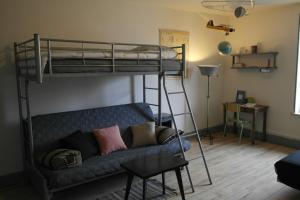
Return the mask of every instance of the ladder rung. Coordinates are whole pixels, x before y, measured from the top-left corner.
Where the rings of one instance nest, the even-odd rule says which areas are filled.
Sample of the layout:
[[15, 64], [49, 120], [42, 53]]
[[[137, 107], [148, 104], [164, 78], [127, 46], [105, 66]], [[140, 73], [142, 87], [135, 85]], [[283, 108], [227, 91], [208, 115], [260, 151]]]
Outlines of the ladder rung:
[[188, 132], [190, 133], [186, 133], [181, 136], [183, 138], [185, 138], [197, 135], [199, 133], [195, 132]]
[[26, 97], [22, 96], [19, 97], [22, 99], [28, 99]]
[[180, 91], [178, 92], [169, 92], [168, 95], [177, 94], [185, 93], [183, 92], [185, 91]]
[[148, 105], [153, 106], [157, 106], [158, 107], [160, 105], [148, 103]]
[[202, 158], [202, 156], [198, 156], [190, 159], [188, 159], [188, 161], [192, 161], [197, 159]]
[[158, 88], [145, 87], [145, 89], [154, 90], [158, 90]]
[[174, 116], [187, 115], [192, 113], [190, 112], [186, 112], [184, 113], [174, 114]]

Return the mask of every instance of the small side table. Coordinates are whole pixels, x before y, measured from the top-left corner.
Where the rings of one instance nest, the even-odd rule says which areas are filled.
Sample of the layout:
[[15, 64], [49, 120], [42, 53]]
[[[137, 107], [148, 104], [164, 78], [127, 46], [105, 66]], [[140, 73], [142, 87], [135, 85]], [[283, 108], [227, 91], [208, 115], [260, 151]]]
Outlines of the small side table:
[[147, 186], [146, 180], [150, 178], [159, 174], [163, 174], [162, 175], [163, 194], [165, 194], [165, 180], [164, 173], [168, 171], [175, 171], [181, 195], [182, 200], [185, 200], [185, 196], [183, 186], [181, 174], [181, 167], [187, 166], [189, 162], [180, 157], [174, 157], [174, 155], [164, 152], [159, 153], [161, 154], [156, 155], [146, 156], [135, 159], [128, 162], [122, 163], [121, 166], [128, 174], [127, 184], [126, 187], [125, 200], [128, 200], [132, 182], [134, 176], [140, 177], [143, 181], [143, 200], [147, 199], [146, 198], [146, 194]]
[[[172, 128], [172, 116], [170, 114], [166, 113], [162, 113], [162, 126], [166, 126], [167, 127]], [[158, 124], [158, 114], [155, 114], [154, 117], [156, 124], [157, 126]]]

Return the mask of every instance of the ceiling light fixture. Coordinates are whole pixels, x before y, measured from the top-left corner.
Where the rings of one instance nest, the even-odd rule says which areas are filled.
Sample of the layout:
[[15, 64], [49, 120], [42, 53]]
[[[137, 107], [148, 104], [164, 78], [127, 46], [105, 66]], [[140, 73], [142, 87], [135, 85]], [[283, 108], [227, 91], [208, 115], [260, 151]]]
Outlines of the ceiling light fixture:
[[201, 2], [203, 7], [214, 10], [225, 12], [234, 12], [234, 15], [238, 18], [246, 15], [248, 10], [253, 9], [255, 5], [255, 4], [254, 0], [204, 0]]

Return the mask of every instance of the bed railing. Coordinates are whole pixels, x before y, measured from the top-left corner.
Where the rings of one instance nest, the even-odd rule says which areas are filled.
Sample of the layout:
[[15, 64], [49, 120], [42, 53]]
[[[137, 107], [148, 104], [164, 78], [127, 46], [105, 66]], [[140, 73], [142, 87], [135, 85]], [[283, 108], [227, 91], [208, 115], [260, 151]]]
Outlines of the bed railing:
[[[17, 75], [25, 77], [26, 80], [35, 81], [42, 84], [44, 76], [53, 77], [58, 74], [53, 71], [54, 64], [53, 63], [53, 54], [57, 52], [66, 52], [76, 54], [76, 55], [81, 54], [80, 58], [81, 62], [78, 66], [83, 67], [87, 66], [92, 67], [110, 67], [110, 73], [115, 73], [126, 74], [126, 72], [121, 73], [116, 71], [116, 66], [121, 66], [115, 62], [121, 58], [115, 57], [116, 53], [121, 52], [144, 53], [144, 50], [132, 50], [136, 47], [153, 47], [154, 50], [148, 51], [146, 53], [151, 53], [156, 55], [156, 58], [147, 59], [139, 58], [132, 59], [128, 58], [123, 58], [126, 60], [134, 60], [138, 62], [126, 66], [158, 67], [156, 71], [150, 73], [162, 74], [163, 70], [162, 63], [163, 65], [162, 46], [158, 45], [146, 44], [122, 43], [101, 42], [95, 41], [73, 40], [60, 39], [44, 38], [40, 38], [40, 34], [34, 34], [34, 38], [20, 43], [15, 43], [15, 59], [17, 71]], [[110, 57], [100, 58], [110, 61], [110, 64], [86, 64], [86, 54], [89, 52], [105, 52], [109, 53]], [[182, 64], [182, 72], [185, 68], [185, 45], [173, 47], [177, 52], [177, 58]], [[156, 61], [158, 64], [141, 64], [140, 60], [147, 60]], [[148, 72], [142, 73], [139, 74], [145, 74]], [[135, 74], [132, 72], [128, 74]], [[85, 75], [88, 73], [81, 73]], [[46, 70], [46, 64], [47, 66], [47, 73]]]

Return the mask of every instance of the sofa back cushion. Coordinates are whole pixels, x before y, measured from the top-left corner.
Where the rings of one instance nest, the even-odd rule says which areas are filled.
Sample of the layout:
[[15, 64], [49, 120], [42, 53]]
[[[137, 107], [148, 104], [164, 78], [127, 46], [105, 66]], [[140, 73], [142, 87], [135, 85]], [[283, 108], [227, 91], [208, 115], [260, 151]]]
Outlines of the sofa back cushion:
[[35, 154], [39, 154], [60, 147], [59, 140], [68, 136], [77, 130], [81, 130], [84, 132], [89, 132], [96, 128], [103, 128], [118, 125], [123, 139], [127, 146], [131, 146], [132, 136], [128, 127], [137, 124], [141, 124], [147, 121], [154, 121], [153, 114], [148, 104], [142, 103], [136, 103], [132, 104], [128, 104], [106, 107], [59, 113], [34, 116], [32, 119], [33, 137], [34, 142]]

